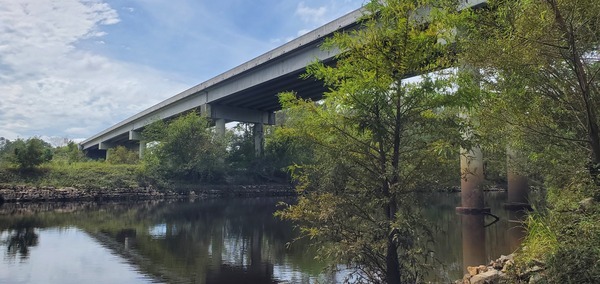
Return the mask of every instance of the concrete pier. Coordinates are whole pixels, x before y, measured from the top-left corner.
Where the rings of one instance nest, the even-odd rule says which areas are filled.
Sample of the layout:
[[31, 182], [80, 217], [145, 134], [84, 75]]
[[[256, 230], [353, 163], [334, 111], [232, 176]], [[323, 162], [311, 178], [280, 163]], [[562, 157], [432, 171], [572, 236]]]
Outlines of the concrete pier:
[[254, 144], [255, 152], [255, 156], [258, 157], [262, 157], [264, 153], [264, 127], [263, 123], [255, 123], [253, 127]]
[[458, 213], [471, 214], [478, 214], [486, 212], [490, 212], [490, 209], [484, 207], [484, 200], [482, 184], [484, 180], [484, 176], [483, 155], [480, 147], [477, 146], [470, 150], [461, 149], [460, 163], [461, 167], [461, 207], [457, 207], [456, 210]]

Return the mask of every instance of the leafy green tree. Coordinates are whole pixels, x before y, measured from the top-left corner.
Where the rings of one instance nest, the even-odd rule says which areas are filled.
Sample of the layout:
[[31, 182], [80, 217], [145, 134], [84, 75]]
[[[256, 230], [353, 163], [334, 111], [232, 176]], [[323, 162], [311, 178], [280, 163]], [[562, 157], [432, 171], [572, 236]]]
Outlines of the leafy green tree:
[[28, 170], [33, 168], [39, 165], [52, 159], [52, 152], [51, 145], [38, 138], [31, 138], [26, 140], [18, 139], [12, 143], [12, 149], [13, 152], [11, 158], [12, 160], [19, 168]]
[[0, 162], [7, 162], [10, 155], [12, 151], [12, 141], [3, 137], [0, 137]]
[[[597, 221], [600, 216], [600, 138], [598, 110], [600, 103], [598, 49], [600, 42], [600, 2], [593, 0], [572, 1], [564, 0], [545, 0], [525, 1], [489, 0], [489, 8], [478, 11], [470, 24], [466, 25], [461, 44], [463, 61], [480, 70], [480, 86], [486, 95], [478, 115], [481, 125], [479, 131], [486, 137], [488, 147], [502, 148], [507, 145], [521, 152], [525, 157], [520, 165], [523, 172], [539, 179], [548, 190], [549, 211], [541, 210], [527, 221], [528, 233], [525, 243], [528, 249], [522, 253], [524, 260], [534, 258], [548, 264], [542, 283], [596, 283], [600, 276], [599, 259], [600, 227]], [[585, 206], [580, 201], [591, 195], [597, 200]]]
[[[282, 104], [290, 114], [286, 132], [296, 139], [303, 139], [315, 147], [315, 163], [298, 165], [294, 171], [300, 197], [297, 205], [291, 205], [279, 214], [285, 218], [296, 221], [305, 235], [319, 241], [321, 257], [356, 268], [353, 279], [373, 283], [411, 283], [423, 281], [423, 277], [427, 249], [428, 229], [420, 213], [416, 192], [458, 182], [456, 173], [461, 123], [455, 111], [465, 101], [452, 92], [451, 75], [441, 71], [451, 64], [452, 45], [447, 44], [453, 35], [450, 23], [461, 18], [450, 5], [444, 7], [440, 1], [372, 1], [367, 5], [360, 29], [336, 35], [323, 46], [343, 50], [335, 66], [316, 63], [308, 67], [308, 75], [324, 81], [330, 90], [322, 101], [317, 103], [296, 98], [293, 94], [281, 95]], [[432, 72], [436, 74], [409, 80], [405, 79], [415, 74], [427, 74]]]
[[61, 161], [69, 163], [69, 164], [77, 162], [82, 162], [87, 160], [84, 153], [80, 150], [78, 145], [74, 141], [70, 141], [64, 146], [55, 148], [53, 155], [53, 161]]
[[[517, 1], [496, 0], [489, 3], [490, 8], [477, 12], [477, 16], [464, 34], [463, 60], [481, 71], [482, 87], [489, 95], [483, 103], [481, 118], [484, 128], [493, 129], [487, 133], [497, 141], [514, 141], [515, 147], [529, 147], [528, 152], [544, 153], [544, 164], [553, 163], [588, 168], [591, 177], [599, 186], [600, 140], [598, 109], [600, 105], [598, 50], [600, 38], [600, 3], [594, 0], [574, 1], [557, 0]], [[556, 170], [546, 167], [537, 167], [539, 171]], [[569, 155], [556, 155], [557, 151], [564, 151]]]
[[224, 159], [226, 155], [226, 147], [225, 138], [218, 135], [210, 129], [208, 119], [199, 115], [194, 111], [167, 122], [158, 121], [146, 127], [143, 133], [146, 141], [153, 141], [148, 148], [144, 156], [145, 164], [152, 175], [160, 177], [166, 181], [173, 181], [181, 183], [195, 183], [200, 182], [213, 183], [222, 182], [225, 176], [225, 168]]
[[256, 159], [254, 145], [254, 140], [252, 132], [252, 124], [244, 123], [240, 123], [234, 127], [228, 147], [229, 148], [226, 162], [231, 170], [235, 171], [234, 175], [243, 175], [248, 172], [252, 172]]

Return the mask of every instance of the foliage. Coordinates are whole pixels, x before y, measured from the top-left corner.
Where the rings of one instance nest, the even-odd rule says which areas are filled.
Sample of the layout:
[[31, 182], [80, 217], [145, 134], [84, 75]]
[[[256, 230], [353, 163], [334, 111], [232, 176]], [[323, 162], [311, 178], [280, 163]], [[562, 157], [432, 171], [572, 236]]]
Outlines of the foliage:
[[[281, 102], [290, 115], [285, 133], [295, 139], [301, 139], [315, 146], [314, 162], [294, 167], [294, 176], [298, 183], [297, 189], [301, 196], [298, 204], [289, 206], [279, 214], [298, 223], [303, 233], [320, 244], [319, 252], [323, 258], [346, 264], [355, 269], [354, 280], [370, 282], [407, 283], [423, 281], [424, 266], [428, 237], [427, 226], [421, 217], [414, 194], [418, 191], [457, 182], [454, 163], [458, 147], [462, 141], [459, 130], [466, 125], [456, 116], [456, 111], [468, 100], [452, 92], [451, 73], [443, 71], [452, 61], [452, 46], [447, 44], [453, 35], [449, 26], [450, 22], [460, 19], [460, 14], [448, 14], [452, 10], [438, 1], [371, 1], [361, 23], [361, 29], [335, 35], [324, 47], [344, 50], [334, 67], [315, 62], [308, 69], [308, 75], [324, 81], [330, 89], [323, 101], [317, 103], [299, 99], [290, 93], [281, 95]], [[426, 26], [420, 13], [425, 5], [431, 8]], [[430, 74], [409, 80], [405, 79], [415, 74]]]
[[264, 154], [260, 157], [256, 157], [254, 145], [254, 139], [251, 124], [240, 123], [233, 130], [232, 140], [231, 138], [227, 159], [228, 173], [233, 181], [237, 183], [263, 183], [268, 182], [285, 183], [290, 181], [289, 171], [289, 167], [295, 164], [310, 160], [312, 153], [312, 145], [304, 143], [304, 141], [297, 139], [285, 134], [286, 129], [285, 125], [270, 126], [265, 126], [264, 136], [265, 142]]
[[55, 148], [53, 151], [53, 157], [52, 162], [62, 162], [69, 163], [82, 162], [87, 160], [83, 151], [81, 151], [76, 143], [70, 140], [67, 145], [60, 147]]
[[[521, 255], [524, 264], [536, 259], [545, 262], [547, 267], [544, 283], [597, 283], [600, 274], [598, 245], [600, 241], [600, 229], [596, 224], [600, 215], [597, 203], [600, 199], [600, 138], [598, 110], [600, 103], [598, 48], [600, 41], [600, 2], [593, 0], [571, 1], [563, 0], [510, 1], [509, 0], [489, 1], [489, 8], [476, 11], [474, 21], [464, 26], [462, 61], [479, 70], [481, 86], [485, 96], [477, 115], [481, 123], [480, 132], [487, 146], [499, 148], [508, 145], [524, 154], [526, 158], [520, 166], [523, 172], [541, 181], [548, 190], [549, 209], [533, 216], [527, 221], [528, 235], [524, 245], [527, 249]], [[588, 197], [595, 197], [596, 204], [583, 211], [578, 203]]]
[[146, 141], [155, 141], [148, 148], [144, 156], [144, 160], [149, 176], [153, 176], [166, 181], [175, 181], [181, 183], [195, 183], [199, 182], [210, 183], [223, 182], [225, 171], [224, 159], [226, 155], [226, 149], [225, 138], [219, 136], [209, 128], [209, 120], [192, 111], [169, 122], [157, 121], [146, 127], [143, 134]]
[[123, 146], [118, 146], [108, 150], [106, 162], [112, 164], [136, 164], [139, 160], [139, 155], [137, 152], [130, 150]]
[[[597, 112], [600, 102], [597, 74], [600, 70], [597, 60], [597, 48], [600, 37], [599, 22], [600, 5], [594, 0], [574, 1], [551, 0], [529, 1], [498, 1], [490, 1], [490, 9], [480, 10], [477, 19], [466, 31], [464, 61], [481, 70], [482, 87], [488, 95], [481, 110], [481, 120], [491, 139], [503, 142], [511, 141], [517, 147], [525, 147], [529, 153], [545, 153], [560, 159], [556, 152], [569, 153], [566, 158], [579, 161], [563, 161], [576, 168], [589, 168], [592, 179], [597, 177], [597, 165], [600, 161], [600, 135]], [[558, 162], [551, 159], [543, 162]], [[539, 167], [535, 170], [545, 170]]]
[[52, 159], [52, 152], [51, 147], [49, 144], [38, 138], [30, 138], [26, 140], [18, 139], [12, 142], [10, 146], [9, 160], [16, 164], [21, 170], [30, 170], [39, 165]]
[[18, 168], [8, 167], [0, 167], [0, 183], [14, 185], [44, 186], [63, 187], [74, 187], [82, 189], [115, 188], [131, 188], [140, 186], [140, 180], [143, 176], [141, 165], [112, 165], [104, 162], [92, 161], [86, 162], [75, 162], [70, 164], [59, 162], [55, 162], [47, 163], [37, 168], [27, 172], [22, 172]]

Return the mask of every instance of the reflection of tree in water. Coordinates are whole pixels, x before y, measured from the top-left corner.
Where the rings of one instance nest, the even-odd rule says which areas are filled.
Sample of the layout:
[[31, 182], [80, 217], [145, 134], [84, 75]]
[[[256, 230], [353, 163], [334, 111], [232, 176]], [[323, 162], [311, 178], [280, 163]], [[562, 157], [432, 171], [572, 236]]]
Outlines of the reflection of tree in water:
[[12, 258], [16, 258], [19, 254], [21, 259], [27, 259], [29, 255], [29, 248], [38, 244], [38, 235], [33, 227], [18, 227], [8, 231], [8, 237], [2, 242], [7, 248], [7, 255]]

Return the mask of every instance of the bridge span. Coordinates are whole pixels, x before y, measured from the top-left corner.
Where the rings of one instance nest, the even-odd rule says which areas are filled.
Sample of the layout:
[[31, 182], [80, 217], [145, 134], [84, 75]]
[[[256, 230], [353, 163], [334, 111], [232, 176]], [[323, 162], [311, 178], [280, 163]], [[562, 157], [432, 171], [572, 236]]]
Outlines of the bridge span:
[[219, 131], [225, 132], [225, 123], [235, 121], [255, 124], [257, 138], [262, 141], [262, 125], [267, 124], [271, 125], [275, 123], [274, 111], [281, 109], [277, 94], [287, 91], [294, 91], [303, 98], [320, 99], [326, 90], [322, 82], [312, 79], [303, 80], [299, 76], [304, 73], [307, 65], [317, 59], [323, 62], [332, 62], [339, 51], [323, 51], [319, 46], [328, 37], [338, 31], [348, 30], [357, 26], [357, 22], [364, 9], [357, 9], [283, 45], [163, 101], [81, 142], [80, 147], [90, 156], [103, 157], [108, 149], [120, 145], [132, 148], [138, 147], [141, 155], [145, 143], [141, 142], [141, 131], [153, 121], [175, 117], [180, 114], [195, 110], [212, 119]]

